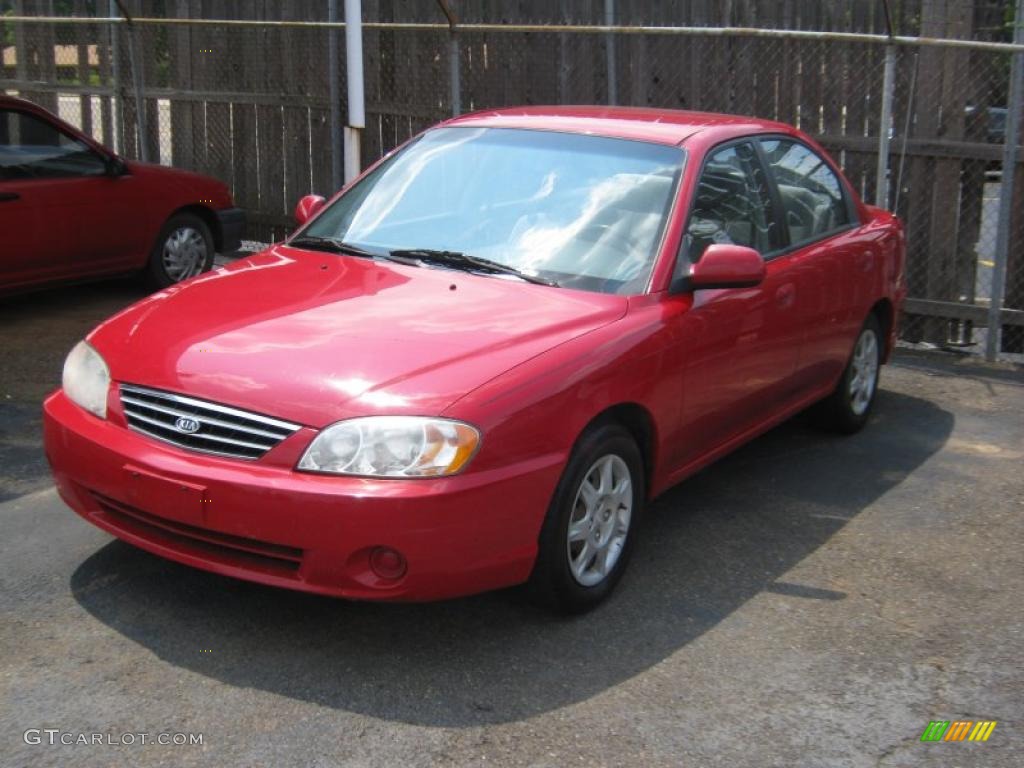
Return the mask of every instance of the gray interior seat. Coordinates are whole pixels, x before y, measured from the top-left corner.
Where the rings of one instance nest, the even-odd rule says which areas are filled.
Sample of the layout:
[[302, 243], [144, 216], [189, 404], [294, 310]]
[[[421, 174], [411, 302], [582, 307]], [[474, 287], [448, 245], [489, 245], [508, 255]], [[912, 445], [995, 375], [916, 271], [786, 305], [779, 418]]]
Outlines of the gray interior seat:
[[825, 195], [817, 194], [806, 188], [779, 183], [778, 187], [786, 214], [791, 240], [796, 243], [833, 229], [834, 218], [831, 200]]

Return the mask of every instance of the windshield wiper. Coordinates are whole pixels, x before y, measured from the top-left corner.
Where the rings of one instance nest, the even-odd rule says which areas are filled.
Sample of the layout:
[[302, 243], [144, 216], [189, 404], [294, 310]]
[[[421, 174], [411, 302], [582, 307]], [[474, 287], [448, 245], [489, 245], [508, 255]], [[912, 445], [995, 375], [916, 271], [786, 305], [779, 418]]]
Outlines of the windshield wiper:
[[555, 287], [559, 287], [556, 282], [530, 274], [524, 272], [511, 266], [487, 259], [459, 252], [443, 250], [411, 248], [413, 249], [397, 249], [389, 252], [389, 256], [399, 259], [415, 259], [422, 262], [433, 263], [464, 270], [477, 270], [497, 274], [511, 275], [527, 282]]
[[361, 257], [372, 258], [377, 255], [361, 247], [338, 238], [310, 235], [300, 235], [287, 242], [286, 245], [291, 246]]

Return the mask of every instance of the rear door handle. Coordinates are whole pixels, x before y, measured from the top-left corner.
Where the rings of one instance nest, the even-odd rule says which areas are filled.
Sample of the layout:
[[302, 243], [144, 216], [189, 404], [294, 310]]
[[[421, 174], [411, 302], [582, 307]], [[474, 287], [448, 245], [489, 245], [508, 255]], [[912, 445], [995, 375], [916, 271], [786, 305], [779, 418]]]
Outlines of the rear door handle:
[[16, 193], [0, 193], [0, 202], [7, 202], [14, 201], [20, 199], [20, 195]]

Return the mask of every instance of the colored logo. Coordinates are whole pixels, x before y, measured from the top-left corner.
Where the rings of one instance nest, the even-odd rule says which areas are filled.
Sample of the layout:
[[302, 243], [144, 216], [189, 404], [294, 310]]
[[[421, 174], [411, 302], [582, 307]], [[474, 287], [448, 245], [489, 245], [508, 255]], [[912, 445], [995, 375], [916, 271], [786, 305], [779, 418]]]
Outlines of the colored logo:
[[180, 433], [191, 434], [196, 432], [201, 428], [201, 423], [197, 420], [191, 418], [179, 417], [175, 423], [175, 427]]
[[930, 721], [922, 735], [920, 740], [924, 742], [953, 741], [965, 741], [983, 742], [988, 740], [998, 721]]

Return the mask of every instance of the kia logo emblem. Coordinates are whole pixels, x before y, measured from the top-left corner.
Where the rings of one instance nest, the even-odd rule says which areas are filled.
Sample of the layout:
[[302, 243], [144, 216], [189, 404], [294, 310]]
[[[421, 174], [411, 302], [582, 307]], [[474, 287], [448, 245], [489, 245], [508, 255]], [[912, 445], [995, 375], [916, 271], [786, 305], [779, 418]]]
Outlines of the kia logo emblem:
[[197, 432], [201, 428], [201, 423], [195, 419], [184, 417], [179, 417], [176, 421], [174, 426], [181, 433], [189, 434]]

